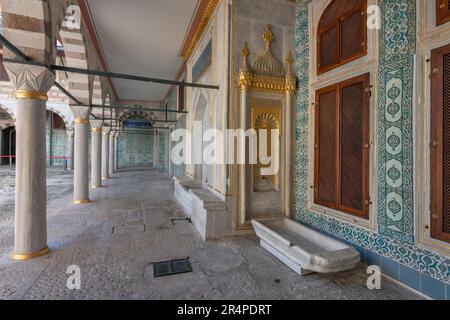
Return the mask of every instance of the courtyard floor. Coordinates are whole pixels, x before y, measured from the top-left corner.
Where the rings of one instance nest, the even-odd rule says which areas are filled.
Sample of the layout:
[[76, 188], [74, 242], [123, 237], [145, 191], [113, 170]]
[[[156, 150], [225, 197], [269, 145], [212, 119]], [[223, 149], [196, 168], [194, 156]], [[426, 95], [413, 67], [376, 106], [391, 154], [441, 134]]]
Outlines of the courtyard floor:
[[[183, 214], [173, 198], [173, 186], [170, 179], [150, 170], [121, 171], [105, 182], [104, 188], [91, 191], [91, 204], [77, 206], [72, 204], [72, 174], [59, 169], [47, 169], [47, 189], [48, 241], [51, 252], [47, 256], [24, 262], [16, 262], [11, 259], [14, 242], [14, 171], [4, 166], [0, 171], [0, 299], [301, 299], [421, 299], [422, 297], [391, 281], [383, 278], [381, 290], [370, 290], [366, 288], [367, 273], [363, 265], [351, 271], [330, 275], [311, 274], [302, 278], [258, 246], [256, 236], [244, 236], [228, 238], [220, 241], [203, 242], [193, 225], [185, 221], [170, 221], [175, 218], [183, 218]], [[154, 279], [152, 263], [166, 260], [190, 257], [194, 272]], [[81, 290], [69, 290], [66, 285], [69, 275], [65, 273], [70, 265], [79, 266], [81, 271]]]

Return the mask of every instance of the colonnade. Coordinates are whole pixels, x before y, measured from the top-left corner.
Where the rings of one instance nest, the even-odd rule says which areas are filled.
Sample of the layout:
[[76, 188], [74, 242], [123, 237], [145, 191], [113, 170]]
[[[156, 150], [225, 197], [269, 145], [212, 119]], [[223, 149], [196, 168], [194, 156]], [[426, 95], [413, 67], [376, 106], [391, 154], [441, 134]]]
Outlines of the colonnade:
[[[17, 101], [16, 138], [16, 174], [15, 207], [15, 242], [13, 258], [17, 260], [26, 260], [48, 254], [47, 237], [46, 204], [47, 195], [46, 190], [46, 103], [48, 99], [47, 94], [54, 82], [56, 76], [44, 67], [10, 63], [4, 63], [14, 87]], [[109, 178], [117, 170], [117, 144], [118, 134], [109, 127], [104, 126], [103, 122], [97, 120], [89, 121], [90, 109], [83, 106], [70, 106], [74, 116], [73, 128], [67, 130], [68, 145], [67, 158], [67, 170], [73, 170], [74, 178], [74, 204], [85, 204], [91, 202], [89, 195], [89, 187], [95, 189], [101, 187], [101, 180]], [[89, 164], [88, 139], [90, 127], [92, 131], [92, 145], [90, 167]], [[91, 170], [91, 178], [89, 184], [89, 166]]]

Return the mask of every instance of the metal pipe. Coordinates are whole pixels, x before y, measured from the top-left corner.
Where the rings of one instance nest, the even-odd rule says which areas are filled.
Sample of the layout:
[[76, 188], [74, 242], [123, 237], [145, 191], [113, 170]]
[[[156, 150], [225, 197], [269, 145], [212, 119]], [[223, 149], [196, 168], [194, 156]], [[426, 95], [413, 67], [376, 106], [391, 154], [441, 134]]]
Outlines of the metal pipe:
[[[52, 72], [55, 72], [46, 65], [42, 64], [40, 64], [34, 61], [24, 53], [17, 47], [15, 46], [10, 42], [4, 36], [0, 34], [0, 42], [15, 54], [15, 55], [24, 60], [24, 61], [17, 60], [13, 59], [4, 58], [3, 61], [5, 62], [9, 62], [25, 64], [38, 65], [44, 67]], [[65, 89], [65, 88], [56, 81], [54, 81], [54, 86], [55, 86], [60, 90], [68, 97], [74, 101], [77, 105], [81, 105], [82, 103]], [[91, 115], [96, 119], [97, 117], [91, 113]]]
[[[178, 123], [178, 121], [174, 120], [146, 120], [149, 122], [166, 123]], [[102, 120], [110, 121], [111, 120], [117, 120], [114, 118], [103, 118]], [[129, 119], [132, 120], [134, 119]]]
[[[173, 110], [169, 109], [168, 110], [164, 109], [154, 108], [138, 108], [128, 107], [116, 106], [112, 106], [113, 109], [121, 110], [138, 111], [147, 111], [160, 112], [177, 113], [184, 114], [188, 114], [188, 112], [186, 111]], [[85, 105], [80, 105], [83, 107], [102, 108], [106, 108], [110, 106], [94, 105], [89, 106]]]
[[208, 89], [219, 90], [219, 86], [215, 85], [207, 85], [195, 83], [191, 83], [172, 80], [163, 79], [147, 77], [142, 76], [100, 71], [94, 70], [84, 69], [64, 66], [52, 65], [48, 66], [44, 64], [29, 60], [25, 61], [18, 60], [6, 58], [4, 58], [4, 62], [8, 62], [24, 64], [46, 67], [54, 71], [65, 71], [71, 73], [83, 74], [88, 75], [119, 79], [130, 80], [142, 82], [147, 82], [163, 84], [170, 85], [176, 85], [186, 87], [201, 88]]

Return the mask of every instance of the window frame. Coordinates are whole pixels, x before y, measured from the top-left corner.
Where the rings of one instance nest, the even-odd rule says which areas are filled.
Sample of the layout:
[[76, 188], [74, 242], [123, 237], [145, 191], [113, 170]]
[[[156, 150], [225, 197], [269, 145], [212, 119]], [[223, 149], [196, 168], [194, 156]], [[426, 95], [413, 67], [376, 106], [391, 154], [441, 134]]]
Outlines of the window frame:
[[[431, 141], [430, 146], [430, 234], [431, 238], [450, 243], [450, 233], [446, 233], [442, 231], [443, 219], [443, 166], [442, 159], [444, 154], [443, 145], [443, 112], [444, 108], [443, 97], [443, 82], [444, 80], [442, 67], [444, 54], [450, 54], [450, 44], [437, 48], [431, 51], [431, 92], [434, 92], [431, 96], [430, 127], [430, 137]], [[438, 69], [438, 73], [433, 71]]]
[[[319, 29], [323, 16], [333, 3], [334, 0], [330, 2], [330, 3], [324, 11], [319, 21], [317, 31], [317, 74], [320, 75], [335, 69], [367, 55], [368, 53], [368, 34], [366, 25], [367, 17], [367, 0], [363, 0], [361, 5], [352, 7], [343, 15], [336, 19], [334, 24], [330, 24], [328, 27]], [[356, 13], [357, 12], [361, 12], [362, 26], [362, 32], [360, 42], [363, 50], [343, 59], [342, 54], [342, 22]], [[337, 28], [337, 53], [339, 62], [325, 67], [322, 66], [322, 48], [321, 44], [322, 35], [335, 27]]]
[[450, 5], [448, 0], [436, 0], [436, 22], [437, 26], [443, 25], [444, 24], [450, 21]]
[[[370, 220], [370, 208], [371, 204], [370, 193], [370, 134], [371, 126], [370, 119], [371, 95], [370, 86], [371, 74], [369, 72], [320, 89], [316, 90], [315, 98], [316, 103], [315, 107], [314, 158], [314, 195], [313, 204], [318, 205], [362, 219]], [[363, 114], [363, 120], [366, 125], [362, 128], [363, 134], [361, 138], [363, 142], [362, 151], [362, 182], [361, 186], [362, 202], [362, 210], [346, 207], [341, 203], [342, 195], [342, 178], [341, 174], [342, 168], [341, 164], [343, 160], [341, 139], [342, 137], [342, 95], [343, 89], [352, 85], [363, 82], [364, 107]], [[336, 152], [335, 156], [336, 178], [335, 184], [336, 194], [336, 198], [335, 203], [324, 202], [319, 200], [320, 191], [319, 188], [319, 180], [320, 170], [319, 166], [320, 156], [320, 107], [319, 103], [321, 94], [333, 92], [334, 90], [336, 94], [336, 101], [335, 105], [336, 111]]]

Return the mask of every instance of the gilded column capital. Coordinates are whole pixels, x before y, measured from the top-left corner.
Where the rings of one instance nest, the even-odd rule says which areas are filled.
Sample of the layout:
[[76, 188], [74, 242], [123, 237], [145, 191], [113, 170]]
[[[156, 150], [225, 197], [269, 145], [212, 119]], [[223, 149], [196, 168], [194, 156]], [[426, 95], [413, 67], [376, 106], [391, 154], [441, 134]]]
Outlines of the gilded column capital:
[[55, 80], [55, 74], [45, 67], [28, 65], [15, 63], [5, 62], [4, 65], [13, 86], [16, 92], [16, 99], [29, 99], [45, 101], [48, 101], [47, 93], [53, 85]]
[[295, 93], [297, 88], [297, 79], [293, 76], [287, 76], [286, 79], [286, 92], [291, 93]]
[[92, 132], [97, 132], [101, 133], [102, 132], [102, 128], [103, 122], [102, 120], [90, 120], [91, 128], [92, 128]]
[[81, 106], [70, 106], [70, 108], [72, 112], [74, 115], [75, 121], [74, 119], [75, 124], [89, 124], [89, 115], [91, 111], [91, 109], [87, 107]]
[[238, 83], [239, 89], [244, 90], [248, 89], [251, 86], [252, 82], [252, 75], [250, 72], [246, 71], [240, 71], [239, 74]]

